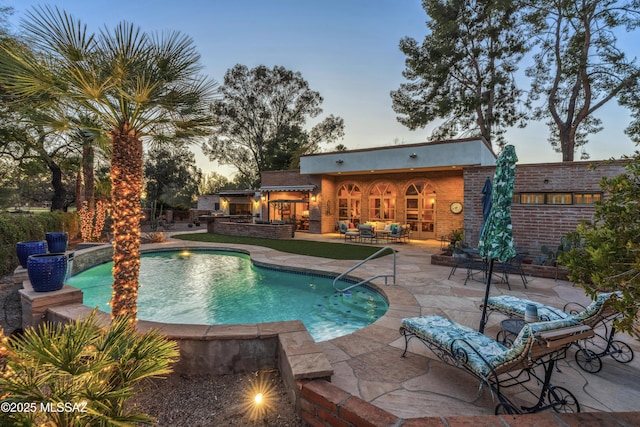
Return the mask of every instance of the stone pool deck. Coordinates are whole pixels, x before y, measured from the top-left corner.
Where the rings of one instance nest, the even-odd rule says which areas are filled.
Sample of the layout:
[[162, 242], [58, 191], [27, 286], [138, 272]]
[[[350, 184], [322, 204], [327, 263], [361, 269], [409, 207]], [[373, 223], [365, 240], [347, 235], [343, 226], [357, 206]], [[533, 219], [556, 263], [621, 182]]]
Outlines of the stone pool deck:
[[[478, 381], [465, 372], [448, 366], [437, 360], [424, 345], [416, 340], [411, 341], [409, 357], [401, 358], [404, 342], [398, 331], [402, 318], [431, 314], [443, 315], [477, 330], [481, 314], [479, 307], [484, 294], [484, 283], [472, 281], [463, 286], [465, 272], [459, 271], [448, 280], [450, 268], [430, 264], [430, 254], [440, 253], [440, 243], [435, 241], [412, 241], [408, 244], [391, 244], [397, 251], [397, 286], [385, 286], [383, 278], [375, 282], [384, 290], [391, 304], [387, 314], [370, 326], [347, 336], [319, 343], [332, 366], [331, 390], [342, 392], [333, 398], [338, 402], [325, 402], [330, 408], [354, 396], [392, 415], [386, 418], [378, 412], [375, 416], [381, 422], [370, 425], [410, 425], [408, 420], [415, 419], [416, 425], [431, 425], [424, 417], [438, 417], [432, 425], [463, 424], [470, 422], [491, 425], [497, 422], [495, 417], [483, 417], [493, 414], [496, 403], [486, 388], [479, 389]], [[640, 352], [640, 345], [630, 337], [623, 335], [619, 337], [629, 343], [637, 354], [630, 364], [621, 364], [608, 357], [603, 358], [603, 368], [598, 374], [588, 374], [576, 366], [571, 349], [567, 358], [559, 363], [559, 372], [554, 373], [552, 383], [569, 389], [577, 398], [583, 411], [591, 413], [587, 420], [578, 415], [566, 417], [547, 412], [534, 416], [526, 416], [512, 425], [554, 425], [601, 425], [640, 425]], [[518, 277], [514, 277], [509, 291], [506, 284], [492, 285], [491, 295], [508, 294], [535, 300], [559, 307], [568, 302], [589, 302], [582, 290], [569, 282], [530, 277], [526, 290]], [[357, 262], [325, 259], [284, 253], [261, 247], [242, 246], [237, 247], [250, 251], [253, 259], [260, 262], [341, 273]], [[391, 257], [383, 257], [369, 262], [352, 273], [360, 278], [391, 271]], [[316, 235], [296, 232], [296, 239], [343, 242], [339, 235]], [[490, 317], [485, 333], [491, 336], [497, 334], [500, 315]], [[508, 396], [531, 402], [531, 396], [514, 389], [505, 391]], [[328, 392], [325, 386], [319, 386], [319, 392]], [[500, 424], [510, 423], [501, 418]], [[483, 421], [473, 420], [480, 415]]]
[[[429, 256], [440, 252], [440, 243], [435, 241], [412, 241], [408, 244], [390, 244], [397, 252], [397, 285], [384, 285], [384, 278], [373, 282], [386, 294], [390, 304], [388, 312], [372, 325], [352, 334], [317, 344], [330, 364], [331, 383], [321, 380], [299, 382], [303, 398], [299, 402], [301, 415], [311, 425], [433, 426], [472, 425], [640, 425], [640, 354], [630, 364], [621, 364], [608, 357], [603, 358], [603, 368], [598, 374], [588, 374], [576, 366], [571, 349], [567, 358], [559, 363], [559, 372], [554, 373], [553, 384], [567, 388], [576, 396], [585, 414], [556, 414], [552, 411], [526, 416], [492, 416], [497, 403], [485, 387], [480, 389], [477, 380], [468, 374], [439, 362], [417, 339], [410, 343], [408, 357], [401, 358], [404, 342], [398, 331], [402, 318], [431, 314], [443, 315], [477, 330], [481, 313], [479, 307], [484, 294], [484, 284], [472, 280], [464, 287], [465, 272], [460, 270], [448, 280], [450, 268], [431, 264]], [[568, 282], [529, 277], [528, 289], [524, 289], [518, 277], [514, 277], [509, 291], [505, 284], [492, 285], [491, 295], [510, 294], [561, 307], [568, 302], [588, 302], [581, 289]], [[289, 254], [258, 246], [200, 243], [196, 246], [234, 248], [250, 252], [252, 259], [257, 262], [296, 268], [341, 273], [354, 265], [356, 261], [343, 261]], [[369, 262], [351, 274], [363, 278], [392, 271], [392, 257], [386, 256]], [[340, 235], [315, 235], [296, 232], [296, 238], [341, 243], [345, 242]], [[511, 398], [531, 402], [532, 397], [514, 387], [504, 393]], [[495, 314], [490, 318], [485, 333], [495, 337], [501, 317]], [[619, 336], [638, 353], [640, 346], [631, 337]], [[180, 246], [181, 241], [170, 239], [167, 243], [148, 245], [152, 247]], [[303, 346], [293, 342], [292, 348], [297, 357]], [[194, 246], [194, 242], [184, 242], [185, 246]]]

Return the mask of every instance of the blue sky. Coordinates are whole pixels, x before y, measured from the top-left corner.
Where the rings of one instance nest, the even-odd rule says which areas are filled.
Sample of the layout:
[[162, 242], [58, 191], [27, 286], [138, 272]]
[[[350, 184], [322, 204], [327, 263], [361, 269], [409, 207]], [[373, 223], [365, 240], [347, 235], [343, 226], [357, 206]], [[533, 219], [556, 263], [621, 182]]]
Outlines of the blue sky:
[[[323, 96], [323, 115], [334, 114], [345, 119], [345, 138], [341, 142], [350, 149], [384, 146], [399, 143], [425, 142], [432, 128], [411, 131], [397, 122], [389, 94], [403, 82], [404, 56], [398, 48], [401, 37], [409, 36], [422, 41], [426, 33], [426, 15], [419, 0], [330, 0], [316, 1], [292, 0], [185, 0], [179, 1], [157, 0], [60, 0], [56, 1], [0, 0], [1, 4], [12, 6], [15, 12], [11, 20], [16, 30], [18, 21], [35, 5], [44, 4], [58, 6], [87, 24], [92, 31], [104, 26], [111, 28], [122, 19], [133, 22], [146, 31], [179, 30], [193, 38], [201, 55], [205, 73], [218, 82], [222, 81], [226, 71], [237, 63], [252, 67], [262, 64], [269, 66], [279, 65], [301, 73], [311, 87]], [[632, 153], [636, 147], [623, 132], [629, 121], [629, 115], [613, 103], [597, 115], [603, 119], [605, 130], [591, 137], [587, 150], [593, 159], [603, 159]], [[547, 141], [548, 129], [544, 124], [532, 123], [524, 129], [513, 129], [507, 135], [507, 141], [515, 146], [521, 163], [561, 161], [561, 155], [554, 152]], [[630, 57], [639, 57], [640, 49], [629, 34], [623, 34], [624, 49]], [[205, 170], [224, 170], [213, 165], [197, 150], [198, 165]], [[528, 81], [520, 81], [521, 88], [528, 88]]]

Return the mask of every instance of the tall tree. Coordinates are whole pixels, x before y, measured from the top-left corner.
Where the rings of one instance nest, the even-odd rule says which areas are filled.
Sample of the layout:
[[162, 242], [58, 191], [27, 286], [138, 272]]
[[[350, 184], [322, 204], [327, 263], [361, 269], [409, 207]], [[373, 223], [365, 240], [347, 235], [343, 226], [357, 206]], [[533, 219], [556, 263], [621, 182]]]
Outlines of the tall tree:
[[217, 172], [213, 171], [202, 175], [198, 184], [198, 194], [202, 195], [213, 194], [226, 189], [232, 189], [230, 180], [225, 176]]
[[265, 170], [288, 169], [294, 167], [299, 156], [317, 151], [321, 142], [332, 142], [344, 135], [344, 124], [342, 119], [331, 115], [308, 131], [304, 128], [307, 120], [317, 116], [323, 111], [320, 107], [323, 99], [318, 92], [312, 90], [299, 72], [294, 72], [277, 65], [271, 69], [263, 65], [249, 70], [246, 66], [237, 64], [226, 72], [221, 91], [222, 97], [213, 104], [212, 109], [218, 126], [203, 150], [213, 160], [236, 167], [243, 181], [253, 186], [259, 185], [261, 172]]
[[[52, 211], [66, 209], [70, 201], [68, 197], [68, 188], [69, 182], [65, 178], [66, 167], [71, 165], [70, 158], [77, 155], [76, 147], [69, 143], [66, 137], [56, 127], [54, 116], [50, 115], [51, 110], [33, 108], [23, 103], [17, 109], [10, 111], [4, 107], [0, 113], [2, 125], [0, 129], [0, 156], [10, 158], [19, 164], [37, 162], [42, 164], [49, 172], [51, 189], [50, 198]], [[29, 120], [39, 121], [39, 124], [29, 122]]]
[[88, 210], [93, 211], [95, 207], [95, 161], [96, 155], [109, 150], [107, 136], [105, 132], [95, 130], [100, 129], [94, 118], [87, 116], [81, 116], [77, 119], [83, 126], [77, 128], [71, 132], [71, 139], [81, 147], [81, 156], [82, 166], [78, 185], [81, 191], [79, 197], [76, 197], [76, 207], [82, 206], [82, 202], [86, 200]]
[[433, 132], [431, 139], [442, 139], [460, 136], [483, 136], [488, 142], [502, 147], [505, 143], [503, 135], [507, 127], [517, 124], [526, 117], [518, 108], [521, 92], [516, 86], [514, 76], [518, 63], [526, 51], [526, 42], [521, 24], [519, 2], [510, 0], [481, 1], [477, 0], [423, 0], [422, 5], [428, 16], [427, 26], [429, 31], [421, 46], [415, 39], [408, 37], [401, 40], [400, 49], [407, 57], [403, 75], [409, 82], [401, 84], [399, 89], [391, 92], [394, 110], [399, 114], [398, 121], [413, 130], [424, 127], [438, 119], [444, 120]]
[[[530, 103], [542, 98], [543, 103], [535, 109], [535, 118], [548, 120], [551, 132], [549, 140], [556, 151], [561, 152], [563, 161], [573, 161], [577, 150], [588, 142], [588, 135], [602, 130], [601, 121], [594, 114], [611, 100], [630, 95], [636, 97], [640, 82], [640, 68], [619, 49], [614, 31], [623, 28], [628, 31], [636, 29], [640, 23], [640, 0], [582, 0], [578, 1], [560, 0], [532, 1], [529, 6], [532, 12], [530, 18], [535, 27], [535, 32], [538, 48], [534, 56], [534, 65], [527, 69], [527, 75], [533, 79]], [[589, 158], [584, 150], [582, 158]]]
[[18, 45], [0, 45], [0, 80], [15, 97], [29, 97], [46, 101], [52, 97], [77, 116], [90, 113], [103, 123], [111, 141], [111, 166], [114, 262], [113, 275], [112, 316], [129, 316], [131, 320], [136, 319], [140, 252], [141, 197], [143, 185], [143, 137], [153, 137], [162, 142], [205, 136], [211, 123], [207, 109], [215, 85], [200, 73], [199, 56], [191, 39], [177, 32], [148, 35], [132, 24], [124, 22], [117, 25], [113, 30], [105, 29], [96, 35], [88, 33], [84, 24], [57, 8], [39, 7], [29, 13], [21, 26], [33, 49], [25, 49]]
[[164, 146], [152, 148], [148, 153], [145, 163], [145, 174], [147, 202], [160, 201], [173, 206], [179, 205], [189, 208], [197, 193], [202, 174], [201, 170], [196, 166], [195, 155], [186, 147], [175, 147]]

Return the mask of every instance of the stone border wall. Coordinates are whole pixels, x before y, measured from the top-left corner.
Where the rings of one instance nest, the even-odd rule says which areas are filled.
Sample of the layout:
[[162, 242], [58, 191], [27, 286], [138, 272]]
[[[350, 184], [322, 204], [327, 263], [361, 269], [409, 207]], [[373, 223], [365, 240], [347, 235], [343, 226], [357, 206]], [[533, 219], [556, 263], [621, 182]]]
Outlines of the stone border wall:
[[[178, 343], [181, 359], [172, 367], [175, 372], [190, 375], [201, 374], [222, 375], [277, 367], [285, 384], [292, 402], [299, 402], [301, 390], [298, 382], [319, 379], [329, 381], [334, 372], [322, 349], [315, 342], [300, 320], [246, 325], [205, 325], [169, 324], [147, 321], [138, 321], [137, 329], [141, 334], [153, 329], [159, 330], [168, 338]], [[94, 310], [79, 303], [48, 308], [45, 317], [47, 321], [58, 322], [65, 322], [88, 316]], [[99, 319], [106, 324], [110, 321], [109, 314], [102, 312], [98, 312]]]
[[251, 237], [260, 238], [283, 239], [291, 239], [294, 235], [293, 224], [258, 224], [250, 222], [237, 222], [229, 221], [228, 218], [207, 218], [207, 232], [212, 233], [226, 235]]

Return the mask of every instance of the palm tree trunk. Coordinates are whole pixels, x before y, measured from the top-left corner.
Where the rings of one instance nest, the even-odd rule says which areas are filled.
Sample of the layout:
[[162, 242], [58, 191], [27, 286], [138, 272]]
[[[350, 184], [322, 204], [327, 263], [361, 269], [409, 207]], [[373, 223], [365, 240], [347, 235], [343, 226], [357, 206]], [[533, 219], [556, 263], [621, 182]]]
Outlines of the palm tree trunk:
[[92, 211], [95, 210], [95, 194], [94, 171], [94, 149], [92, 145], [93, 140], [88, 141], [84, 141], [82, 149], [82, 169], [84, 185], [84, 195], [83, 199], [88, 202], [88, 209]]
[[142, 213], [141, 206], [141, 197], [143, 181], [143, 156], [142, 143], [134, 131], [129, 131], [129, 125], [125, 124], [120, 128], [114, 130], [111, 135], [112, 141], [112, 154], [110, 175], [112, 186], [113, 245], [114, 249], [113, 260], [113, 276], [114, 280], [111, 304], [111, 312], [113, 318], [123, 315], [135, 320], [137, 313], [137, 301], [140, 253], [140, 221]]

